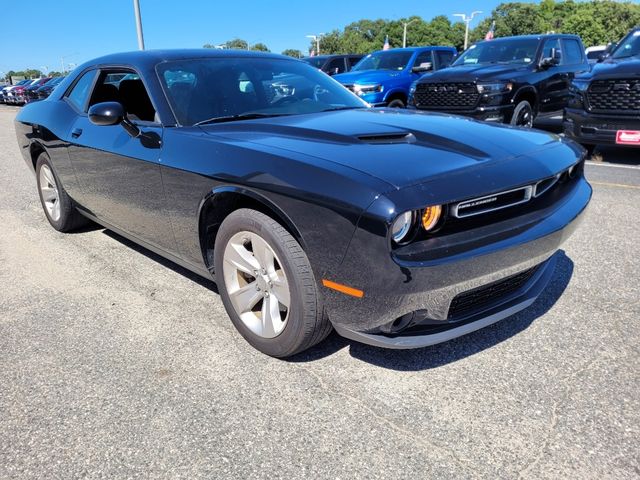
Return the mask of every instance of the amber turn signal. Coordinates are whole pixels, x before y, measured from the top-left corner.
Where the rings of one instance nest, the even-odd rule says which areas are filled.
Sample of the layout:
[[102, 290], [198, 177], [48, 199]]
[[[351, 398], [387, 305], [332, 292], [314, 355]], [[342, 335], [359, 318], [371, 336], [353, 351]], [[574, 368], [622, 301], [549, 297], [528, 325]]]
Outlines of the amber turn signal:
[[440, 219], [442, 211], [442, 206], [438, 205], [426, 207], [422, 215], [422, 225], [425, 231], [429, 231], [433, 229], [437, 224]]

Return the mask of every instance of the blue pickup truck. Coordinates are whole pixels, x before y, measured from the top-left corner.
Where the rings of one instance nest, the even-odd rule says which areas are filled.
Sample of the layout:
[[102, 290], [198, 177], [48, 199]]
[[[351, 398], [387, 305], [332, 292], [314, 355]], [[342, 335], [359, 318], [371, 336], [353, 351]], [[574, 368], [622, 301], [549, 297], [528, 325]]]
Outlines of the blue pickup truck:
[[410, 88], [412, 83], [420, 78], [425, 73], [445, 68], [451, 64], [457, 53], [454, 47], [429, 46], [425, 47], [402, 48], [376, 51], [364, 57], [349, 73], [339, 74], [332, 77], [373, 106], [404, 107], [407, 103]]

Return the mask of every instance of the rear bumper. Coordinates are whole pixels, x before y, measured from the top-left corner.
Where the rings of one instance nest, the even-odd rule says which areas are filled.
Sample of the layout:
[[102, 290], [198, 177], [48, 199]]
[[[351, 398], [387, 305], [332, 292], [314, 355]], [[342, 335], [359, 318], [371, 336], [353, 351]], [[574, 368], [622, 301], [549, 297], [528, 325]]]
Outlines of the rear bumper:
[[[563, 125], [565, 135], [570, 138], [582, 144], [593, 145], [616, 145], [616, 135], [618, 130], [636, 130], [640, 131], [640, 118], [633, 116], [623, 116], [601, 115], [591, 114], [583, 110], [566, 108], [565, 111]], [[618, 145], [624, 147], [639, 148], [632, 145]]]
[[[345, 284], [360, 288], [364, 293], [363, 298], [353, 298], [333, 291], [325, 290], [326, 306], [330, 319], [339, 334], [364, 343], [393, 348], [414, 348], [442, 342], [478, 329], [507, 317], [531, 305], [549, 282], [554, 270], [554, 254], [577, 227], [591, 196], [591, 187], [583, 177], [573, 186], [571, 192], [545, 216], [527, 224], [513, 224], [510, 231], [500, 231], [499, 240], [465, 252], [418, 262], [402, 261], [368, 248], [373, 240], [365, 230], [359, 228], [352, 241], [344, 261], [334, 278], [345, 279]], [[527, 271], [535, 272], [526, 281], [507, 293], [498, 295], [459, 315], [453, 313], [452, 302], [466, 293], [508, 280]], [[373, 264], [371, 258], [381, 258]]]

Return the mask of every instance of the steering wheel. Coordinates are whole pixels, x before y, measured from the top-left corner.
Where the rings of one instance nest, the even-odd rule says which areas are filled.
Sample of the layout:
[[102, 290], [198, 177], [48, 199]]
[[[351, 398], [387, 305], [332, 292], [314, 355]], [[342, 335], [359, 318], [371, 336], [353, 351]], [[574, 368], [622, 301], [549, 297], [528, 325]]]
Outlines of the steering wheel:
[[315, 85], [313, 93], [314, 99], [317, 102], [321, 102], [320, 97], [325, 94], [329, 93], [327, 89], [319, 85]]
[[288, 95], [290, 96], [285, 96], [280, 98], [271, 104], [273, 106], [278, 106], [285, 105], [291, 103], [293, 103], [299, 101], [299, 99], [293, 95]]

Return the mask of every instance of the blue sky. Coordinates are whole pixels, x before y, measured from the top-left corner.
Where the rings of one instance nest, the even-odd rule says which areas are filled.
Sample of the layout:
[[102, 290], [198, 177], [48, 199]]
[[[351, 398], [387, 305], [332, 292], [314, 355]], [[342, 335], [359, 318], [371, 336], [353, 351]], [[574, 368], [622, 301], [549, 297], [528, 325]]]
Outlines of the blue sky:
[[[140, 0], [146, 45], [147, 49], [191, 47], [198, 48], [207, 43], [218, 44], [235, 37], [240, 37], [252, 43], [263, 42], [275, 53], [287, 48], [297, 48], [306, 52], [308, 41], [304, 35], [330, 31], [362, 18], [380, 18], [395, 19], [416, 14], [428, 19], [436, 15], [483, 10], [487, 15], [501, 1], [495, 0], [345, 0], [296, 1], [292, 0], [240, 1], [200, 0]], [[79, 64], [94, 57], [113, 52], [135, 50], [137, 46], [132, 0], [65, 0], [43, 1], [9, 3], [24, 6], [23, 13], [9, 21], [4, 18], [0, 32], [0, 72], [46, 66], [50, 70], [61, 70], [61, 56], [65, 63]]]

